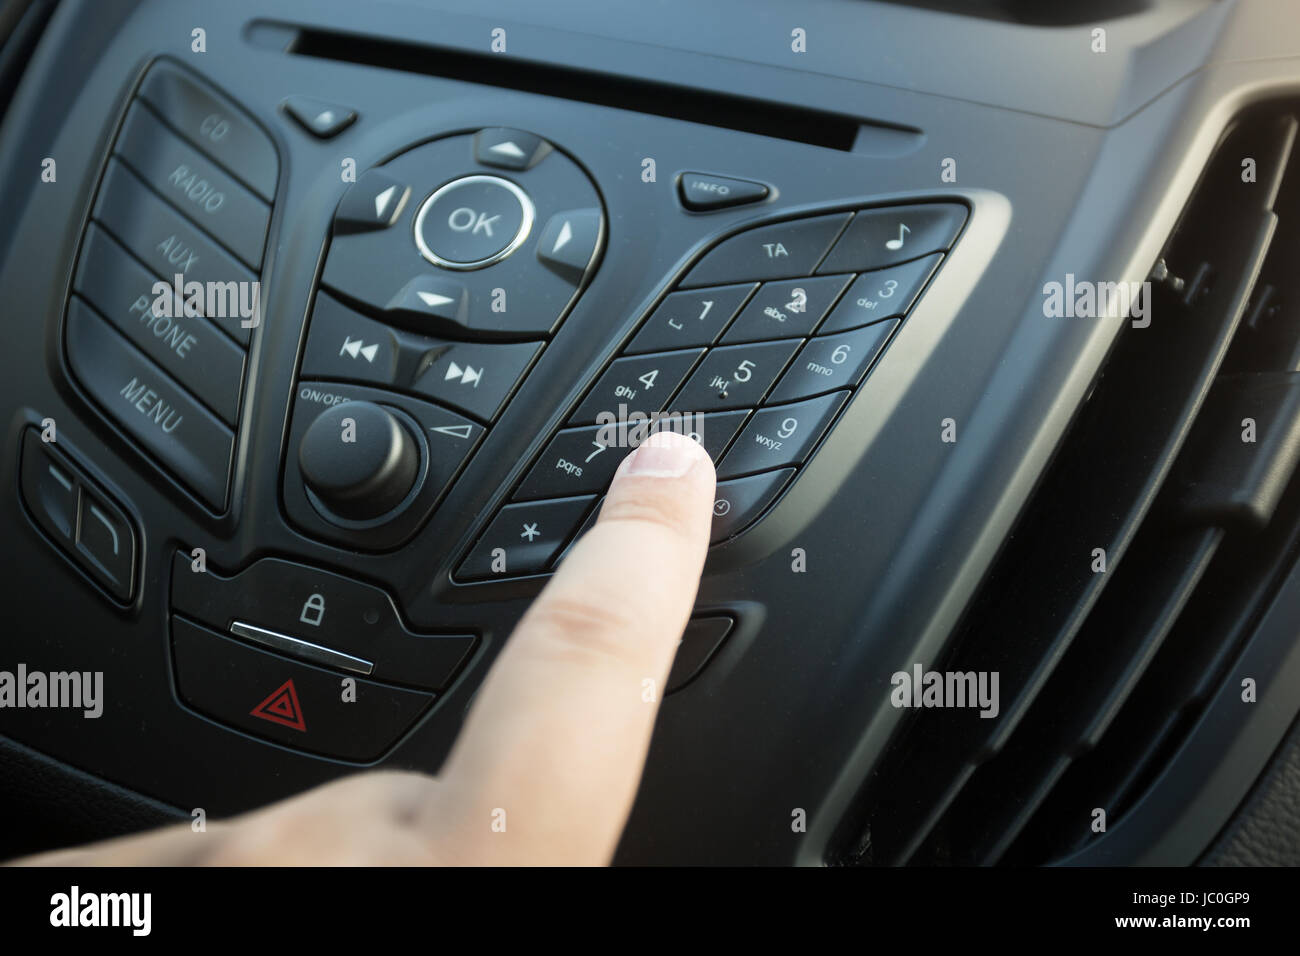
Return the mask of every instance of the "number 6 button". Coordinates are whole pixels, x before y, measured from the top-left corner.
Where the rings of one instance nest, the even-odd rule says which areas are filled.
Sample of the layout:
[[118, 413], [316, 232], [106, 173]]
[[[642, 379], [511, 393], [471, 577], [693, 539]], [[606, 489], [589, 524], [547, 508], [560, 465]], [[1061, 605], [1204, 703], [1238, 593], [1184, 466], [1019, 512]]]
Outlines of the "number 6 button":
[[722, 480], [789, 465], [799, 464], [806, 460], [816, 442], [824, 432], [848, 396], [847, 390], [796, 404], [765, 408], [756, 412], [718, 468], [717, 479]]
[[873, 324], [854, 331], [813, 338], [807, 342], [769, 398], [770, 402], [787, 401], [857, 384], [863, 377], [872, 361], [881, 351], [899, 320]]

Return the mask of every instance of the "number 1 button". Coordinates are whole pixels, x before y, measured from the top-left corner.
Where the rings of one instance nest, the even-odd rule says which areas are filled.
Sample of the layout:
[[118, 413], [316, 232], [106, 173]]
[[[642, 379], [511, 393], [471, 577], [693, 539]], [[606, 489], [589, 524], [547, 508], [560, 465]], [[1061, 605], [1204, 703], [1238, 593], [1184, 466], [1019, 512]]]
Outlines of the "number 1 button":
[[627, 355], [669, 349], [711, 345], [717, 338], [723, 329], [756, 287], [756, 283], [705, 288], [671, 294], [662, 302], [625, 350]]

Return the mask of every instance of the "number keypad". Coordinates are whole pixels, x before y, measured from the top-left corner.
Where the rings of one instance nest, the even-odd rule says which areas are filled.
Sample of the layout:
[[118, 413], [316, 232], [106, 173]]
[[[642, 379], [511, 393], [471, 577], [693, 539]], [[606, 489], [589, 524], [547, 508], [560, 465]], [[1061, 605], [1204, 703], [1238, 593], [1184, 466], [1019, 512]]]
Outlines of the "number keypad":
[[596, 422], [603, 411], [616, 413], [620, 406], [649, 413], [661, 410], [705, 350], [696, 349], [629, 357], [617, 360], [607, 369], [568, 421], [572, 425]]
[[561, 430], [552, 440], [541, 457], [532, 468], [514, 496], [516, 500], [531, 500], [585, 494], [604, 490], [611, 480], [619, 462], [631, 448], [619, 446], [617, 429], [596, 425]]
[[740, 314], [727, 329], [721, 340], [722, 344], [762, 341], [810, 334], [818, 325], [854, 276], [842, 275], [764, 283], [758, 293], [751, 297]]
[[656, 430], [675, 430], [701, 442], [719, 467], [712, 542], [716, 545], [744, 531], [768, 511], [807, 463], [911, 311], [964, 226], [966, 208], [953, 202], [832, 212], [751, 227], [716, 244], [650, 312], [628, 344], [597, 379], [566, 420], [570, 426], [556, 433], [513, 493], [514, 503], [603, 493], [625, 455]]
[[858, 384], [866, 374], [871, 364], [883, 349], [900, 321], [893, 320], [874, 324], [848, 332], [833, 333], [808, 340], [769, 398], [769, 402], [779, 402], [814, 396], [820, 393]]

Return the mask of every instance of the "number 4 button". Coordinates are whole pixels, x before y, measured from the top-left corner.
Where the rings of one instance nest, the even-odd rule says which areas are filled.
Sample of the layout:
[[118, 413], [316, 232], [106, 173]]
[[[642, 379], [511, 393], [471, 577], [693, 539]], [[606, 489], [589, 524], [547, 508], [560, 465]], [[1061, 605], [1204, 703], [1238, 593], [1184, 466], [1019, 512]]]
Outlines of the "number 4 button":
[[570, 425], [596, 423], [601, 412], [609, 412], [617, 416], [620, 405], [625, 405], [628, 412], [639, 411], [647, 414], [662, 410], [671, 395], [703, 353], [704, 349], [692, 349], [618, 359], [605, 372], [569, 419]]

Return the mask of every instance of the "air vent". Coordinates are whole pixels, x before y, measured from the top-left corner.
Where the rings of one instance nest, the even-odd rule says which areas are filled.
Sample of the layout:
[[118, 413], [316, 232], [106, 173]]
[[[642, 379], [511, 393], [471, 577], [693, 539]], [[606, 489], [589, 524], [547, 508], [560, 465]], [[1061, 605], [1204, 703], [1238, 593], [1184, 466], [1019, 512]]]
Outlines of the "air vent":
[[1243, 113], [1225, 133], [1152, 273], [1147, 327], [1126, 323], [1098, 379], [994, 566], [934, 670], [999, 672], [1000, 714], [985, 720], [968, 710], [917, 710], [902, 727], [842, 828], [831, 862], [855, 864], [1025, 864], [1056, 862], [1102, 837], [1091, 829], [1094, 807], [1106, 810], [1108, 829], [1134, 804], [1184, 741], [1295, 555], [1300, 524], [1300, 482], [1292, 482], [1300, 450], [1300, 217], [1285, 212], [1300, 209], [1300, 163], [1291, 161], [1300, 105], [1272, 103]]

